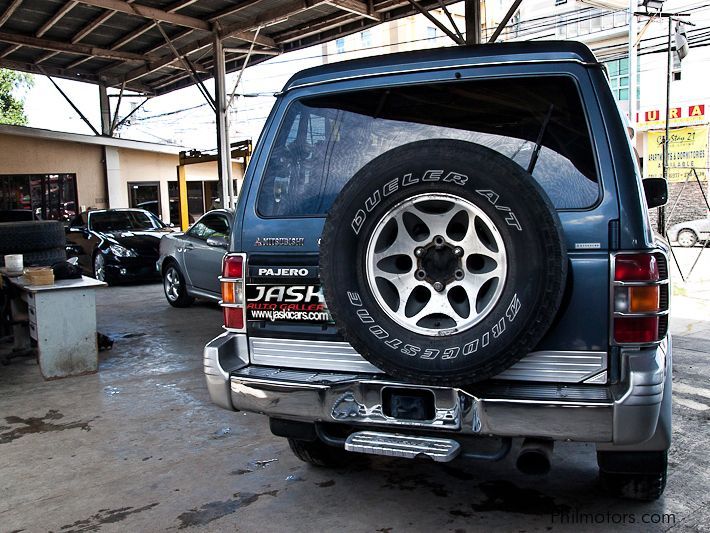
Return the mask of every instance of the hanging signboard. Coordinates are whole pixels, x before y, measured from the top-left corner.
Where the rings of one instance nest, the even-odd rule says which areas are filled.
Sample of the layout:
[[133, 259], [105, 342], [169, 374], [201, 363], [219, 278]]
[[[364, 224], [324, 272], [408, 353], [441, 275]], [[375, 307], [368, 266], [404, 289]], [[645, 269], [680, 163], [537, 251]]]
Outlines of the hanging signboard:
[[[690, 126], [692, 127], [674, 128], [670, 131], [668, 181], [673, 182], [684, 181], [691, 167], [695, 167], [700, 178], [704, 179], [706, 175], [706, 169], [708, 162], [708, 126]], [[646, 151], [644, 159], [644, 178], [663, 177], [663, 151], [664, 131], [649, 131], [647, 135]]]
[[[669, 127], [687, 126], [692, 125], [707, 124], [709, 119], [707, 118], [704, 104], [695, 104], [678, 107], [671, 107], [669, 111]], [[665, 129], [665, 109], [651, 109], [637, 113], [637, 122], [636, 127], [638, 131], [643, 131], [653, 129]]]

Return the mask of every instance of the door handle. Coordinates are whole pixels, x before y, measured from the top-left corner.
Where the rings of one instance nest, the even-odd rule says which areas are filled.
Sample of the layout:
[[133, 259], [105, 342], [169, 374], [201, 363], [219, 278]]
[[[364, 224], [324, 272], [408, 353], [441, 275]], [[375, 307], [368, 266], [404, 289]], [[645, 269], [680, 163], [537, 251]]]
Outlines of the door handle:
[[191, 244], [185, 244], [183, 247], [184, 250], [190, 250], [194, 249], [194, 246]]

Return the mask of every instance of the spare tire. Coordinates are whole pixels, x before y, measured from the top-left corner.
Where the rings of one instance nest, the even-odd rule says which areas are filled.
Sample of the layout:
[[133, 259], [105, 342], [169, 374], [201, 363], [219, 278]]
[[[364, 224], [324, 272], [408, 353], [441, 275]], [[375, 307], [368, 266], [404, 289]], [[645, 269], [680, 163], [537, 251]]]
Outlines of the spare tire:
[[320, 268], [326, 302], [342, 335], [363, 357], [393, 377], [431, 385], [463, 385], [495, 376], [532, 350], [552, 324], [561, 302], [567, 274], [567, 257], [558, 214], [542, 189], [524, 169], [496, 151], [473, 143], [444, 139], [414, 142], [394, 149], [369, 162], [346, 184], [327, 214], [320, 250]]
[[15, 254], [45, 250], [65, 246], [66, 238], [64, 226], [60, 221], [50, 220], [46, 221], [36, 221], [0, 223], [0, 255]]

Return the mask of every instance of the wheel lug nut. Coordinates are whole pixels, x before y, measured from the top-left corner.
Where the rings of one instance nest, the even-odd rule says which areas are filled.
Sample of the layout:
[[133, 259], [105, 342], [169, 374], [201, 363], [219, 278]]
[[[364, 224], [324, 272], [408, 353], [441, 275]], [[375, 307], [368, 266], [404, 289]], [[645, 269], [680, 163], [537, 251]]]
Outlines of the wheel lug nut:
[[421, 247], [417, 247], [414, 252], [415, 254], [415, 256], [420, 257], [424, 254], [424, 249]]
[[442, 247], [445, 243], [445, 241], [443, 237], [438, 235], [434, 237], [434, 243], [436, 248], [438, 249]]
[[459, 269], [457, 269], [454, 274], [455, 279], [459, 280], [463, 279], [464, 275], [464, 274], [463, 270]]
[[458, 257], [459, 257], [463, 256], [464, 250], [463, 252], [463, 248], [459, 247], [455, 247], [454, 250], [454, 254]]
[[422, 269], [418, 269], [415, 273], [415, 277], [420, 280], [424, 280], [426, 277], [426, 272]]
[[444, 289], [444, 285], [440, 282], [439, 283], [438, 281], [433, 284], [433, 288], [438, 292], [440, 292]]

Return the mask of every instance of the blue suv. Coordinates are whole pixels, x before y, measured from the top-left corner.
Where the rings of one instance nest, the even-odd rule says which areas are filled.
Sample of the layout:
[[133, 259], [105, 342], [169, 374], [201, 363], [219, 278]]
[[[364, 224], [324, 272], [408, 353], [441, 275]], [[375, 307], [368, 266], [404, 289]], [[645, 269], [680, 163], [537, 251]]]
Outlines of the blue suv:
[[671, 341], [668, 332], [669, 288], [667, 246], [652, 233], [647, 210], [666, 202], [665, 181], [640, 179], [637, 162], [602, 66], [586, 46], [571, 42], [534, 42], [450, 48], [393, 54], [327, 65], [299, 72], [283, 87], [246, 173], [221, 278], [225, 332], [205, 346], [204, 369], [211, 398], [223, 408], [266, 414], [273, 434], [287, 438], [296, 456], [318, 466], [343, 465], [358, 453], [448, 461], [459, 459], [500, 460], [510, 452], [512, 439], [521, 438], [517, 468], [532, 475], [548, 472], [555, 440], [595, 443], [602, 483], [618, 496], [648, 500], [658, 498], [664, 491], [671, 434]]

